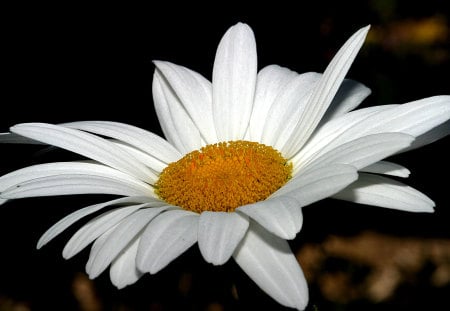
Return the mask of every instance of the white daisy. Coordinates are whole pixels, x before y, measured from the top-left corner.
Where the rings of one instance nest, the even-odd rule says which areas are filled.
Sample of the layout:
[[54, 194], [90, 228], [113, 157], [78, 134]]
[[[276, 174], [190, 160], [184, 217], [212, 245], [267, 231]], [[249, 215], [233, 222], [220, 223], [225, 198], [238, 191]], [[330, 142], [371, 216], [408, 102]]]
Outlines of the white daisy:
[[154, 103], [166, 140], [144, 130], [125, 124], [101, 121], [79, 122], [56, 125], [37, 123], [19, 124], [10, 128], [11, 134], [3, 134], [2, 142], [23, 142], [48, 144], [80, 154], [92, 161], [48, 163], [24, 168], [0, 177], [1, 204], [10, 199], [40, 196], [97, 193], [123, 196], [110, 201], [86, 207], [71, 214], [54, 225], [40, 239], [36, 247], [40, 248], [78, 220], [99, 211], [104, 212], [83, 226], [67, 243], [63, 252], [64, 258], [70, 258], [94, 241], [86, 268], [90, 278], [95, 278], [109, 266], [112, 283], [121, 288], [136, 282], [145, 272], [156, 273], [197, 242], [205, 261], [218, 265], [225, 263], [232, 257], [257, 285], [280, 304], [302, 310], [308, 303], [308, 291], [304, 275], [286, 240], [294, 238], [302, 226], [302, 207], [331, 196], [339, 199], [414, 212], [432, 212], [434, 204], [427, 196], [399, 182], [373, 173], [405, 177], [410, 173], [402, 166], [381, 160], [393, 154], [421, 146], [449, 134], [450, 96], [437, 96], [399, 105], [378, 106], [353, 111], [370, 92], [364, 85], [344, 78], [370, 27], [361, 28], [344, 44], [323, 74], [313, 73], [300, 74], [276, 65], [268, 66], [257, 72], [256, 44], [252, 30], [247, 25], [239, 23], [228, 30], [220, 42], [214, 63], [212, 84], [195, 71], [167, 62], [157, 61], [153, 84]]

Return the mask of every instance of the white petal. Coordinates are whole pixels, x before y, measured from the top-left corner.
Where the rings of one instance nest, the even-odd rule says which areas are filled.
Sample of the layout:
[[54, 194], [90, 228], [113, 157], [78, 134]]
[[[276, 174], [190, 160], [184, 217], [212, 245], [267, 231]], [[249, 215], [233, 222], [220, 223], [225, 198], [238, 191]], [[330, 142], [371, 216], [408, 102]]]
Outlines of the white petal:
[[450, 135], [450, 120], [418, 136], [411, 146], [406, 150], [409, 150], [416, 149], [431, 143], [447, 136]]
[[356, 182], [352, 184], [342, 191], [333, 196], [333, 198], [350, 201], [363, 204], [372, 205], [412, 212], [433, 212], [434, 202], [425, 195], [411, 187], [394, 180], [380, 176], [362, 173]]
[[[38, 184], [50, 178], [56, 178], [71, 183], [73, 182], [67, 179], [67, 176], [78, 177], [82, 178], [87, 177], [101, 177], [106, 179], [108, 183], [115, 183], [124, 185], [128, 185], [128, 188], [133, 189], [132, 192], [141, 192], [140, 195], [145, 194], [151, 194], [151, 188], [145, 183], [129, 175], [104, 165], [94, 163], [76, 162], [57, 162], [53, 163], [35, 165], [20, 169], [0, 177], [0, 193], [12, 187], [15, 187], [16, 192], [24, 192], [26, 184], [29, 190], [33, 187], [41, 189], [45, 184]], [[56, 189], [46, 189], [51, 192], [58, 190]], [[59, 186], [65, 186], [62, 182]], [[101, 183], [99, 187], [104, 187]], [[68, 191], [72, 191], [69, 187]]]
[[140, 128], [130, 125], [118, 122], [104, 121], [79, 121], [81, 122], [76, 122], [61, 124], [65, 127], [77, 129], [116, 139], [132, 146], [147, 153], [151, 156], [167, 164], [178, 160], [182, 155], [170, 144], [167, 141], [155, 134]]
[[161, 214], [152, 221], [142, 234], [136, 259], [138, 269], [144, 272], [156, 273], [162, 269], [193, 245], [197, 241], [198, 223], [198, 214], [182, 210], [175, 210], [166, 212]]
[[148, 154], [122, 142], [111, 140], [111, 143], [122, 149], [134, 157], [138, 161], [150, 168], [153, 174], [148, 182], [153, 185], [158, 179], [160, 174], [165, 167], [167, 167], [167, 164], [153, 157]]
[[169, 84], [162, 75], [159, 70], [155, 70], [153, 82], [155, 93], [154, 95], [155, 109], [161, 124], [165, 123], [164, 127], [166, 136], [177, 148], [182, 154], [188, 153], [201, 147], [201, 136], [199, 130], [184, 108], [182, 103]]
[[381, 112], [373, 116], [367, 120], [366, 128], [364, 132], [368, 133], [389, 132], [402, 132], [417, 137], [427, 132], [433, 128], [445, 122], [450, 119], [450, 96], [435, 96], [411, 102], [397, 106], [390, 111]]
[[211, 83], [199, 74], [187, 68], [167, 62], [155, 61], [157, 68], [173, 90], [181, 102], [183, 107], [188, 113], [190, 117], [199, 130], [204, 140], [209, 144], [217, 142], [217, 135], [216, 135], [213, 121], [212, 106], [212, 88]]
[[315, 156], [319, 152], [324, 153], [331, 150], [337, 146], [352, 140], [353, 139], [342, 139], [342, 137], [346, 137], [348, 132], [352, 130], [356, 126], [366, 121], [370, 117], [381, 111], [389, 110], [397, 105], [387, 105], [383, 106], [377, 106], [361, 109], [348, 113], [341, 117], [333, 119], [328, 122], [318, 129], [295, 157], [291, 158], [294, 165], [294, 174], [295, 174], [300, 164], [308, 162], [310, 158]]
[[407, 147], [413, 142], [414, 138], [412, 136], [400, 133], [382, 133], [380, 134], [368, 135], [348, 142], [337, 147], [325, 153], [318, 152], [315, 156], [310, 158], [308, 162], [304, 163], [299, 163], [298, 166], [300, 169], [326, 165], [332, 163], [348, 164], [360, 169], [387, 157]]
[[[327, 149], [331, 149], [336, 146], [357, 138], [371, 134], [394, 132], [407, 134], [416, 137], [420, 136], [447, 121], [450, 117], [450, 96], [435, 96], [400, 105], [388, 106], [388, 109], [383, 108], [376, 112], [365, 116], [358, 120], [358, 111], [352, 112], [340, 118], [334, 119], [318, 130], [323, 133], [329, 133], [332, 128], [339, 124], [344, 126], [346, 130], [337, 130], [338, 133], [333, 134], [329, 134], [328, 144], [325, 145]], [[351, 125], [344, 125], [348, 119], [356, 119]], [[377, 107], [371, 107], [373, 110]], [[322, 146], [325, 141], [323, 139]]]
[[128, 181], [118, 180], [113, 178], [98, 176], [78, 174], [66, 174], [62, 175], [39, 178], [19, 184], [5, 190], [1, 194], [1, 198], [14, 199], [32, 197], [69, 195], [84, 194], [107, 194], [127, 196], [154, 196], [152, 188], [148, 185], [133, 184]]
[[179, 150], [183, 150], [184, 149], [182, 141], [180, 137], [178, 136], [177, 129], [172, 118], [171, 113], [169, 109], [169, 104], [163, 90], [163, 86], [161, 80], [162, 78], [160, 73], [156, 69], [153, 77], [152, 88], [152, 92], [155, 110], [162, 130], [166, 139], [174, 146]]
[[237, 210], [249, 216], [270, 232], [284, 239], [293, 239], [300, 230], [303, 223], [303, 216], [300, 204], [296, 199], [281, 195], [281, 196], [276, 197], [252, 204], [239, 207]]
[[373, 173], [375, 173], [389, 175], [393, 176], [406, 178], [410, 176], [410, 171], [406, 168], [398, 164], [386, 161], [379, 161], [377, 162], [358, 170], [362, 172]]
[[213, 71], [213, 110], [214, 120], [219, 141], [223, 141], [238, 140], [243, 138], [246, 132], [251, 114], [255, 91], [257, 72], [257, 60], [256, 45], [254, 35], [250, 27], [242, 23], [238, 23], [227, 31], [220, 42], [216, 54]]
[[291, 144], [287, 148], [285, 154], [290, 157], [297, 153], [305, 143], [313, 132], [331, 103], [353, 61], [362, 45], [369, 29], [369, 25], [357, 31], [343, 46], [334, 57], [325, 71], [322, 77], [314, 89], [312, 95], [308, 101], [301, 117], [298, 122], [298, 125], [290, 140]]
[[321, 74], [310, 72], [299, 75], [290, 81], [280, 93], [275, 100], [269, 111], [267, 120], [264, 126], [262, 142], [268, 145], [274, 146], [277, 150], [284, 151], [285, 145], [289, 143], [289, 138], [293, 133], [297, 126], [299, 120], [306, 107], [306, 104], [315, 86], [321, 77]]
[[129, 154], [118, 148], [103, 138], [77, 130], [55, 125], [39, 123], [29, 123], [27, 124], [21, 124], [13, 126], [10, 130], [15, 133], [52, 145], [77, 153], [120, 170], [145, 181], [148, 180], [151, 173], [146, 174], [149, 170], [148, 168], [131, 159]]
[[119, 290], [135, 282], [144, 274], [136, 268], [136, 256], [140, 239], [138, 236], [120, 255], [111, 263], [110, 274], [111, 281]]
[[268, 118], [268, 113], [275, 99], [280, 93], [283, 88], [294, 78], [299, 74], [286, 68], [275, 65], [269, 65], [258, 72], [257, 79], [253, 110], [249, 125], [249, 137], [251, 141], [261, 141], [265, 122]]
[[107, 267], [117, 256], [137, 235], [150, 221], [160, 213], [171, 207], [169, 206], [147, 208], [139, 210], [122, 220], [106, 239], [96, 248], [92, 248], [86, 268], [87, 273], [91, 279], [95, 278], [107, 268]]
[[300, 310], [304, 310], [308, 302], [308, 290], [305, 278], [301, 269], [287, 242], [270, 233], [260, 226], [256, 224], [252, 223], [244, 239], [235, 252], [234, 258], [238, 264], [253, 281], [266, 293], [282, 305]]
[[355, 167], [349, 165], [339, 164], [333, 164], [313, 169], [305, 172], [301, 172], [293, 178], [285, 185], [273, 194], [272, 193], [271, 197], [287, 196], [296, 199], [302, 207], [326, 198], [340, 191], [353, 182], [358, 178], [358, 175]]
[[237, 213], [217, 212], [204, 212], [200, 214], [198, 226], [198, 242], [201, 253], [206, 261], [215, 265], [220, 265], [225, 263], [232, 255], [236, 247], [243, 237], [248, 227], [248, 217]]
[[336, 118], [356, 108], [365, 98], [371, 94], [371, 90], [364, 85], [356, 81], [348, 79], [344, 79], [326, 113], [321, 121], [323, 123], [331, 119]]
[[146, 206], [146, 202], [142, 204], [124, 207], [109, 211], [101, 215], [90, 221], [77, 231], [67, 243], [63, 250], [63, 257], [67, 259], [72, 257], [112, 227], [116, 225], [126, 217], [141, 208]]
[[84, 217], [100, 210], [108, 206], [123, 204], [139, 203], [143, 203], [152, 202], [154, 207], [158, 205], [163, 203], [153, 198], [143, 197], [125, 197], [106, 202], [85, 207], [74, 212], [65, 217], [56, 223], [43, 234], [39, 240], [37, 244], [37, 249], [39, 249], [50, 241], [77, 221]]

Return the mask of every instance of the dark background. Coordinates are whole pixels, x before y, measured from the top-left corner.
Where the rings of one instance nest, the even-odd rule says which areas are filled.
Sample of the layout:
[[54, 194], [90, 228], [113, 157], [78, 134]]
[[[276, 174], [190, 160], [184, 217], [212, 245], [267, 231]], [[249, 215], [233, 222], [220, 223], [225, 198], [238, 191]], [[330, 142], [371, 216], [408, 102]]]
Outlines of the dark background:
[[[3, 8], [1, 74], [2, 111], [0, 115], [0, 131], [7, 131], [9, 126], [22, 122], [47, 122], [54, 123], [82, 120], [109, 120], [129, 123], [162, 134], [152, 105], [151, 84], [154, 59], [166, 60], [194, 69], [210, 79], [217, 44], [227, 28], [239, 21], [248, 23], [254, 30], [257, 42], [259, 68], [272, 64], [278, 64], [299, 72], [324, 70], [331, 58], [348, 37], [361, 27], [372, 23], [372, 32], [347, 76], [370, 86], [373, 93], [362, 106], [399, 103], [440, 94], [449, 94], [450, 34], [447, 1], [430, 0], [425, 2], [399, 1], [317, 1], [313, 4], [276, 2], [269, 6], [244, 10], [230, 3], [225, 7], [181, 7], [174, 4], [166, 8], [109, 6], [25, 6]], [[407, 183], [429, 195], [437, 204], [435, 214], [413, 214], [329, 200], [325, 200], [305, 209], [305, 226], [291, 245], [305, 269], [309, 266], [301, 257], [308, 249], [320, 249], [322, 267], [307, 274], [311, 292], [311, 303], [308, 310], [444, 310], [449, 307], [450, 275], [445, 283], [445, 274], [450, 272], [450, 245], [448, 184], [449, 164], [446, 138], [434, 144], [394, 158], [413, 172]], [[40, 251], [35, 250], [36, 241], [48, 227], [73, 210], [106, 199], [100, 196], [24, 199], [8, 203], [0, 208], [0, 310], [247, 310], [251, 308], [285, 309], [260, 292], [232, 262], [218, 268], [205, 264], [195, 247], [155, 276], [147, 276], [134, 285], [118, 292], [109, 282], [107, 271], [93, 282], [86, 280], [83, 273], [88, 250], [66, 262], [60, 255], [65, 242], [76, 231], [76, 225]], [[323, 246], [331, 238], [344, 240], [363, 236], [368, 232], [380, 235], [383, 246], [393, 239], [415, 242], [425, 254], [431, 245], [437, 245], [442, 267], [427, 256], [415, 273], [406, 277], [386, 298], [377, 301], [364, 294], [365, 280], [373, 268], [370, 263], [339, 255], [330, 255]], [[32, 164], [71, 158], [65, 152], [37, 153], [39, 148], [27, 146], [2, 145], [0, 174]], [[346, 275], [346, 284], [362, 290], [360, 295], [333, 297], [325, 287], [323, 275]], [[430, 281], [440, 266], [443, 270], [444, 282], [437, 285]], [[380, 250], [380, 262], [390, 256], [389, 249]]]

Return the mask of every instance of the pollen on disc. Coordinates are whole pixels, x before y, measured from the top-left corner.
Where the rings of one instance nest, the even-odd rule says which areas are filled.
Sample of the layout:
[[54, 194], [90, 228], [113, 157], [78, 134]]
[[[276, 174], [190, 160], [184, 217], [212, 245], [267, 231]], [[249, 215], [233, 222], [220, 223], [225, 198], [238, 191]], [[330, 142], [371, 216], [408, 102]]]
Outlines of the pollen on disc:
[[171, 204], [196, 212], [211, 211], [220, 211], [231, 212], [240, 206], [264, 200], [286, 183], [291, 178], [292, 170], [292, 165], [274, 148], [259, 143], [247, 141], [231, 141], [208, 145], [188, 154], [176, 162], [171, 163], [164, 169], [155, 185], [156, 192], [160, 198]]

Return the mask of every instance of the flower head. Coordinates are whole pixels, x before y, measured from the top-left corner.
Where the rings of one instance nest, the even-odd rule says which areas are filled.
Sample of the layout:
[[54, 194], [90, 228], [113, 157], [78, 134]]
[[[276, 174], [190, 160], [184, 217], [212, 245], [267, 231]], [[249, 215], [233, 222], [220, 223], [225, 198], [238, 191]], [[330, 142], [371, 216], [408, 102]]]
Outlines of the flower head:
[[214, 63], [212, 83], [194, 71], [168, 62], [157, 61], [153, 84], [154, 103], [166, 139], [130, 125], [103, 121], [74, 122], [56, 125], [36, 123], [14, 125], [1, 139], [5, 142], [21, 142], [49, 144], [80, 154], [92, 161], [61, 162], [36, 165], [18, 170], [0, 178], [1, 204], [10, 199], [39, 196], [96, 193], [122, 196], [107, 202], [89, 206], [72, 213], [51, 227], [37, 243], [40, 248], [77, 221], [101, 210], [101, 214], [80, 228], [64, 247], [63, 257], [70, 258], [94, 241], [86, 268], [92, 279], [110, 266], [111, 281], [120, 288], [136, 282], [145, 272], [156, 273], [197, 242], [205, 261], [218, 265], [225, 263], [232, 257], [245, 272], [269, 295], [283, 305], [303, 309], [308, 303], [308, 289], [301, 269], [285, 240], [294, 238], [302, 227], [302, 207], [331, 196], [338, 199], [415, 212], [431, 212], [435, 203], [417, 190], [381, 175], [408, 176], [408, 170], [402, 166], [381, 160], [393, 154], [415, 148], [447, 135], [450, 115], [450, 96], [437, 96], [399, 105], [379, 106], [354, 110], [371, 91], [364, 85], [344, 78], [370, 27], [361, 28], [341, 48], [323, 74], [313, 73], [300, 74], [276, 65], [268, 66], [257, 72], [256, 44], [252, 30], [247, 25], [239, 23], [228, 30], [220, 42]]

